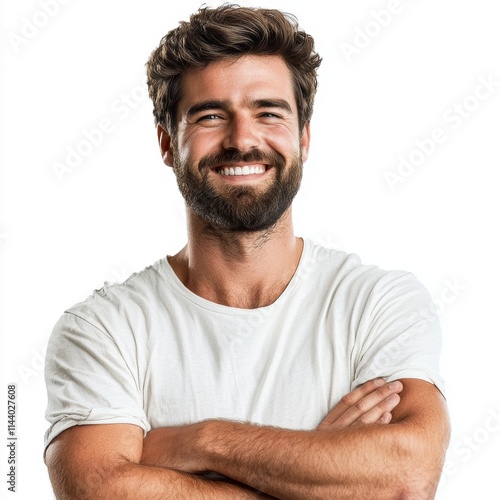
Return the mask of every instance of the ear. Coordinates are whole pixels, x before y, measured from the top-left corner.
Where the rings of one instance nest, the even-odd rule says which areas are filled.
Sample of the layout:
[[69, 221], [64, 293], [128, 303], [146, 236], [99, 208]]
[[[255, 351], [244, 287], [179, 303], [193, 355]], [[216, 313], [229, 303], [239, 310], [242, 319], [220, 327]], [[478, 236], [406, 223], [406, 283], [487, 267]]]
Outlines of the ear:
[[304, 125], [301, 138], [302, 156], [302, 161], [304, 162], [307, 160], [309, 152], [310, 140], [310, 124], [309, 122]]
[[172, 167], [173, 165], [173, 161], [172, 142], [171, 137], [163, 127], [159, 123], [157, 126], [157, 135], [161, 153], [163, 161], [166, 165]]

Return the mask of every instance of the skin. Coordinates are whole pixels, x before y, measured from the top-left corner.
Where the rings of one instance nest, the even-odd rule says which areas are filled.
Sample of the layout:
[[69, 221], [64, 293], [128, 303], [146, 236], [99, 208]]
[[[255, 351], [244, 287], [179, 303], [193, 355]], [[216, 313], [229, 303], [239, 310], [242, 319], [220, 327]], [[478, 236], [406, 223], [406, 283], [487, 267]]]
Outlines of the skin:
[[[247, 498], [426, 499], [434, 498], [449, 438], [449, 423], [443, 397], [433, 385], [421, 380], [405, 379], [389, 383], [378, 379], [367, 382], [342, 398], [315, 430], [295, 431], [220, 420], [210, 420], [190, 425], [152, 430], [144, 439], [142, 428], [126, 424], [75, 426], [63, 432], [48, 447], [46, 460], [57, 499], [72, 499]], [[206, 68], [186, 75], [183, 80], [183, 96], [179, 106], [177, 138], [173, 138], [159, 125], [158, 138], [164, 163], [172, 167], [175, 156], [186, 160], [196, 174], [202, 176], [197, 167], [202, 156], [226, 149], [247, 152], [254, 148], [277, 151], [287, 159], [287, 169], [291, 164], [291, 158], [300, 151], [304, 162], [307, 158], [310, 139], [309, 125], [300, 131], [290, 72], [279, 57], [245, 56], [237, 60], [212, 63]], [[187, 207], [188, 243], [179, 253], [169, 259], [174, 271], [187, 288], [208, 300], [233, 307], [251, 308], [269, 305], [278, 298], [295, 272], [302, 250], [302, 240], [294, 236], [290, 208], [271, 229], [257, 233], [229, 234], [212, 227]], [[262, 193], [274, 181], [273, 165], [266, 165], [265, 173], [243, 177], [224, 177], [215, 170], [208, 172], [210, 180], [223, 197], [230, 186], [245, 184]], [[195, 473], [213, 471], [233, 479], [227, 482], [203, 479]], [[200, 110], [200, 102], [213, 104]]]

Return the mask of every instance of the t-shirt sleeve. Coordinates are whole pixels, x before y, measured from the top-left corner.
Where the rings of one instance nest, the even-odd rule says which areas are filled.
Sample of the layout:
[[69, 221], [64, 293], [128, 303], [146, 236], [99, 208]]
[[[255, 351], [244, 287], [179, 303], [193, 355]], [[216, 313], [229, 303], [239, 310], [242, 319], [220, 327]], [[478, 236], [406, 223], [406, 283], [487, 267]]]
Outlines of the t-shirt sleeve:
[[441, 352], [441, 331], [438, 317], [430, 294], [412, 273], [390, 272], [379, 279], [371, 291], [357, 330], [357, 352], [355, 352], [355, 368], [352, 389], [373, 378], [384, 377], [389, 381], [404, 378], [417, 378], [433, 383], [444, 395], [444, 384], [439, 372], [439, 360]]
[[53, 330], [46, 353], [45, 375], [48, 398], [46, 417], [50, 424], [45, 436], [45, 449], [52, 440], [63, 431], [75, 425], [124, 423], [134, 424], [142, 428], [146, 434], [150, 427], [143, 409], [141, 392], [133, 364], [123, 350], [109, 334], [86, 320], [72, 313], [66, 312], [60, 319]]

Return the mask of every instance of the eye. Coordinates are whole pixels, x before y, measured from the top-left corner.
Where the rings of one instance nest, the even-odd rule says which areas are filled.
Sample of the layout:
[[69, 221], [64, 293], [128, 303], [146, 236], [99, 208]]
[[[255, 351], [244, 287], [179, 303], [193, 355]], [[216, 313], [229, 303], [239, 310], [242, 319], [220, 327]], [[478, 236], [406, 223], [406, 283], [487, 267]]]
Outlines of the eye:
[[204, 115], [197, 119], [197, 122], [206, 121], [214, 121], [222, 118], [219, 115], [215, 114], [207, 114], [209, 115]]
[[269, 112], [264, 112], [260, 114], [260, 116], [261, 118], [273, 120], [276, 119], [281, 119], [282, 117], [282, 116], [275, 113]]

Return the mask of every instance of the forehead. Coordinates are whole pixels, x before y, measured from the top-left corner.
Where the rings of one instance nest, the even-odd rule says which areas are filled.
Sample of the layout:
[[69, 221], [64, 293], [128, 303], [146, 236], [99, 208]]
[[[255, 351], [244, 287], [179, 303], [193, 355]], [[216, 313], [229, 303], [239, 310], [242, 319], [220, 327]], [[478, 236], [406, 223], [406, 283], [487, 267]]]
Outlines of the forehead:
[[287, 100], [295, 113], [296, 108], [292, 77], [292, 73], [281, 56], [246, 55], [236, 58], [226, 59], [210, 63], [205, 68], [190, 71], [183, 76], [181, 82], [182, 96], [178, 107], [180, 114], [195, 103], [210, 100], [224, 100], [232, 103], [236, 106], [243, 103], [257, 99], [278, 98]]

